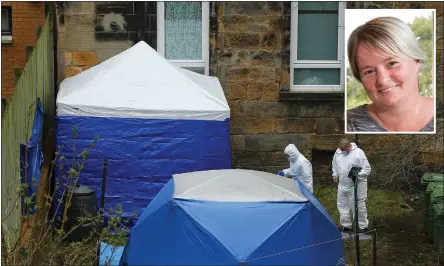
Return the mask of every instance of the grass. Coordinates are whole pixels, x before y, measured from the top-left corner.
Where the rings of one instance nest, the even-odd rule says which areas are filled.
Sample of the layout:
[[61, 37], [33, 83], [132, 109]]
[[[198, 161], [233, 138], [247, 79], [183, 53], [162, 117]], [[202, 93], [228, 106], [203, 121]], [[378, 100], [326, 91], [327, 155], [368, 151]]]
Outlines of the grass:
[[[437, 251], [433, 248], [433, 244], [423, 232], [423, 206], [421, 200], [411, 202], [404, 197], [404, 193], [400, 191], [392, 191], [372, 188], [369, 186], [367, 204], [369, 222], [371, 227], [377, 229], [377, 265], [440, 265]], [[320, 200], [334, 221], [338, 224], [339, 219], [339, 215], [336, 204], [337, 184], [317, 184], [314, 188], [316, 197]], [[372, 265], [373, 258], [372, 253], [373, 252], [372, 241], [360, 241], [360, 251], [361, 265]], [[344, 241], [344, 246], [347, 265], [354, 265], [354, 240], [348, 239]]]
[[[367, 206], [369, 217], [372, 221], [379, 221], [383, 222], [386, 217], [395, 218], [404, 217], [410, 213], [412, 209], [405, 201], [401, 192], [396, 192], [385, 190], [373, 189], [369, 188], [367, 202]], [[334, 221], [339, 221], [339, 213], [337, 207], [337, 185], [330, 185], [318, 184], [315, 188], [315, 196], [318, 198], [329, 213]]]

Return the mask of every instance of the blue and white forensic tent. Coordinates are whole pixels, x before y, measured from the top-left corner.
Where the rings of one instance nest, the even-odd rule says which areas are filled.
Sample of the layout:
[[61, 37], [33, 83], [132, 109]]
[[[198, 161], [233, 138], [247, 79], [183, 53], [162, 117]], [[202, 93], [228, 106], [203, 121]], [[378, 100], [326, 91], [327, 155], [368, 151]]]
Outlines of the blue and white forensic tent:
[[[91, 144], [96, 136], [100, 136], [95, 146], [90, 150], [89, 157], [85, 162], [78, 183], [95, 189], [98, 203], [101, 195], [103, 161], [108, 159], [105, 198], [105, 209], [114, 208], [118, 205], [122, 205], [125, 217], [129, 217], [133, 211], [141, 212], [174, 174], [202, 170], [231, 168], [231, 158], [229, 128], [230, 109], [219, 81], [216, 77], [205, 76], [174, 66], [146, 43], [142, 41], [123, 52], [73, 77], [65, 79], [61, 84], [57, 99], [57, 144], [62, 146], [59, 157], [66, 156], [65, 167], [72, 162], [73, 157]], [[73, 130], [74, 126], [78, 134], [74, 141]]]
[[300, 182], [264, 172], [239, 169], [200, 171], [175, 175], [145, 209], [139, 220], [132, 230], [120, 262], [129, 265], [235, 265], [241, 264], [254, 265], [343, 265], [344, 250], [341, 234], [322, 205]]

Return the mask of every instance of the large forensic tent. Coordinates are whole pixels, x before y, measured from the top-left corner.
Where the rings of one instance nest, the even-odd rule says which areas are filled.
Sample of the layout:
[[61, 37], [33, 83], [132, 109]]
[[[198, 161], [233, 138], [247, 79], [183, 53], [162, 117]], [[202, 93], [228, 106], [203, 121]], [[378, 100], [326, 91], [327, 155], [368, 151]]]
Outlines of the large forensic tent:
[[147, 207], [132, 230], [121, 259], [121, 265], [176, 265], [343, 265], [345, 259], [341, 234], [320, 202], [298, 181], [259, 171], [234, 169], [193, 172], [175, 175]]
[[[61, 147], [58, 164], [62, 155], [66, 158], [63, 162], [65, 168], [72, 163], [74, 158], [91, 144], [96, 136], [100, 136], [84, 164], [78, 183], [95, 188], [98, 203], [101, 195], [103, 161], [108, 159], [105, 195], [105, 208], [114, 208], [118, 205], [122, 205], [125, 217], [129, 217], [133, 211], [141, 212], [169, 180], [173, 174], [202, 170], [231, 168], [231, 158], [229, 128], [230, 111], [221, 86], [217, 78], [202, 75], [174, 66], [143, 41], [94, 67], [65, 80], [61, 84], [57, 99], [57, 145]], [[57, 167], [60, 184], [64, 183]], [[62, 190], [57, 190], [59, 197]]]

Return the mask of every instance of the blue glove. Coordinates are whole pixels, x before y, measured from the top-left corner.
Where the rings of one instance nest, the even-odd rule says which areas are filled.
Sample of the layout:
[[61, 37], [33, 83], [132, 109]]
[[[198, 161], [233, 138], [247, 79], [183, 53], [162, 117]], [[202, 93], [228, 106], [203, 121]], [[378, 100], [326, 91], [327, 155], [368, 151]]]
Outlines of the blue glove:
[[284, 172], [283, 171], [279, 171], [278, 174], [280, 176], [284, 176]]

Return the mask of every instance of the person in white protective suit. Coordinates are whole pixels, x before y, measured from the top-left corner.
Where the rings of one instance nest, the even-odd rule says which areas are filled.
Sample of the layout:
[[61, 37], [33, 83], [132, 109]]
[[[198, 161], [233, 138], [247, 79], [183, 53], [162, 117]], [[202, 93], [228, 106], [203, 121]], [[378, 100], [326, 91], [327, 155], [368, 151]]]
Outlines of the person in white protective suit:
[[279, 171], [278, 175], [287, 177], [291, 177], [294, 179], [299, 179], [305, 186], [309, 190], [313, 193], [313, 183], [312, 166], [310, 162], [301, 154], [294, 144], [290, 144], [285, 148], [284, 152], [288, 157], [290, 165], [290, 168]]
[[349, 171], [353, 166], [362, 168], [358, 174], [357, 181], [358, 220], [359, 228], [359, 232], [365, 232], [368, 228], [368, 224], [366, 204], [367, 194], [367, 179], [371, 172], [371, 168], [364, 152], [353, 143], [346, 139], [342, 139], [339, 144], [339, 148], [335, 152], [332, 163], [333, 179], [337, 184], [338, 181], [337, 205], [340, 216], [340, 224], [343, 231], [351, 231], [352, 227], [352, 221], [349, 213], [351, 209], [354, 215], [355, 208], [354, 201], [354, 183], [352, 179], [348, 177]]

